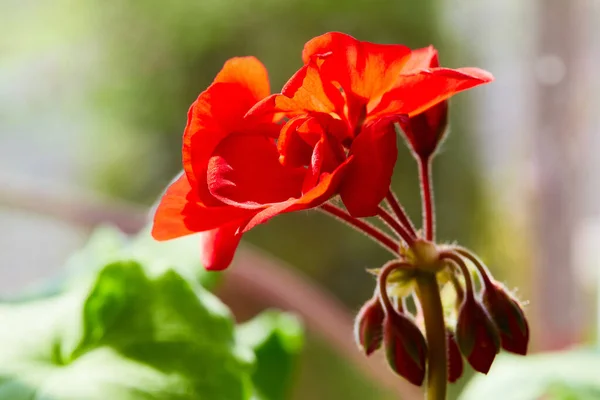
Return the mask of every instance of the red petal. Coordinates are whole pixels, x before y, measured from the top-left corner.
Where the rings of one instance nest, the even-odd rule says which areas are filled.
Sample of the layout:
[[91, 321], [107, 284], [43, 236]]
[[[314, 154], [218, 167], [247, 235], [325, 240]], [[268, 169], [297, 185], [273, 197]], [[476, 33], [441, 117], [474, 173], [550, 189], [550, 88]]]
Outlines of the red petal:
[[344, 178], [348, 173], [349, 168], [354, 158], [355, 157], [351, 156], [341, 164], [331, 173], [321, 173], [318, 183], [313, 188], [308, 191], [299, 199], [296, 202], [294, 210], [310, 208], [318, 206], [325, 202], [338, 193]]
[[339, 121], [328, 116], [320, 115], [324, 118], [319, 118], [306, 115], [301, 115], [289, 121], [283, 129], [278, 142], [278, 148], [281, 154], [280, 161], [283, 165], [296, 166], [309, 166], [303, 185], [303, 192], [310, 190], [317, 182], [323, 172], [332, 173], [346, 158], [345, 150], [339, 140], [331, 135], [331, 131], [335, 132], [338, 126], [335, 122]]
[[331, 173], [342, 163], [347, 159], [343, 148], [340, 143], [335, 140], [332, 140], [324, 131], [321, 137], [314, 147], [309, 168], [303, 183], [303, 192], [309, 191], [319, 180], [323, 173]]
[[206, 270], [220, 271], [227, 268], [230, 264], [241, 239], [242, 235], [239, 227], [245, 222], [238, 220], [222, 226], [216, 229], [204, 232], [200, 236], [201, 260]]
[[341, 113], [343, 109], [344, 100], [339, 90], [329, 82], [323, 82], [315, 65], [312, 63], [304, 66], [294, 74], [290, 80], [284, 85], [281, 94], [273, 95], [263, 100], [250, 110], [248, 115], [259, 116], [282, 112], [287, 113], [292, 115], [309, 111], [328, 114], [333, 113]]
[[251, 229], [258, 225], [266, 222], [270, 219], [282, 213], [292, 211], [290, 208], [295, 205], [297, 199], [291, 198], [287, 200], [276, 204], [275, 204], [264, 209], [253, 216], [243, 227], [243, 232], [246, 232]]
[[208, 161], [214, 149], [221, 140], [231, 133], [247, 130], [249, 123], [242, 118], [253, 105], [269, 93], [269, 83], [265, 68], [255, 57], [245, 57], [232, 59], [227, 61], [211, 86], [199, 96], [197, 100], [193, 103], [188, 113], [188, 121], [184, 133], [182, 154], [184, 169], [193, 187], [197, 188], [199, 197], [206, 204], [218, 206], [219, 202], [212, 198], [206, 186], [206, 178]]
[[433, 68], [413, 74], [402, 76], [397, 82], [394, 88], [386, 93], [379, 104], [368, 113], [373, 117], [394, 114], [405, 114], [412, 117], [464, 90], [493, 81], [493, 76], [488, 72], [475, 68], [463, 68], [455, 70], [444, 68]]
[[389, 45], [358, 41], [351, 36], [337, 32], [332, 32], [317, 37], [306, 43], [303, 53], [303, 59], [305, 63], [312, 59], [318, 58], [321, 75], [324, 81], [338, 82], [344, 90], [348, 103], [354, 103], [358, 97], [364, 105], [370, 102], [378, 102], [379, 98], [393, 85], [403, 68], [405, 63], [409, 60], [411, 52], [408, 47], [401, 45]]
[[307, 209], [316, 207], [327, 201], [336, 194], [340, 184], [346, 172], [348, 166], [351, 161], [351, 157], [343, 163], [331, 174], [327, 173], [322, 174], [318, 184], [298, 199], [291, 199], [266, 208], [254, 216], [243, 229], [244, 233], [257, 225], [267, 222], [271, 218], [279, 214]]
[[323, 80], [316, 63], [310, 62], [304, 66], [286, 83], [282, 89], [282, 97], [277, 98], [277, 106], [283, 110], [287, 109], [289, 110], [302, 109], [306, 111], [321, 112], [326, 114], [333, 113], [342, 114], [344, 103], [344, 99], [338, 88], [331, 81]]
[[[228, 60], [224, 65], [222, 69], [217, 75], [214, 82], [234, 83], [239, 85], [251, 93], [252, 97], [257, 101], [269, 95], [270, 89], [267, 70], [263, 64], [254, 57], [250, 56], [248, 57], [236, 57]], [[247, 109], [249, 109], [253, 104], [252, 102]]]
[[187, 179], [186, 175], [182, 174], [177, 180], [170, 185], [161, 199], [154, 216], [152, 235], [156, 240], [167, 240], [214, 228], [220, 225], [249, 215], [247, 210], [236, 209], [229, 206], [207, 208], [199, 202]]
[[225, 203], [238, 207], [247, 208], [262, 208], [266, 205], [277, 203], [301, 196], [302, 181], [305, 173], [304, 169], [287, 167], [279, 163], [279, 154], [273, 140], [264, 137], [237, 134], [228, 137], [220, 143], [210, 160], [209, 165], [208, 184], [211, 194]]
[[438, 53], [436, 49], [432, 46], [428, 46], [428, 47], [416, 49], [411, 51], [411, 54], [409, 59], [403, 67], [402, 74], [417, 73], [424, 69], [426, 69], [439, 66]]
[[298, 130], [310, 117], [306, 115], [300, 115], [287, 122], [281, 130], [281, 133], [277, 143], [277, 147], [280, 154], [280, 162], [284, 165], [294, 167], [309, 165], [312, 154], [314, 142], [319, 141], [320, 133], [307, 132], [302, 135]]
[[397, 156], [396, 135], [391, 122], [385, 124], [381, 123], [366, 129], [354, 140], [351, 150], [354, 160], [350, 163], [340, 190], [342, 200], [351, 215], [355, 217], [367, 217], [377, 214], [378, 205], [388, 192]]

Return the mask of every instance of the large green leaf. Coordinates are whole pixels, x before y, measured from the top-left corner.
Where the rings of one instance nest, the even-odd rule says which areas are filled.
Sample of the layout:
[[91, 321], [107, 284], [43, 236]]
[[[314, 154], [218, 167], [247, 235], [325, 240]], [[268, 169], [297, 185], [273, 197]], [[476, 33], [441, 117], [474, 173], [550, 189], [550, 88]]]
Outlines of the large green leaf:
[[172, 269], [158, 274], [147, 274], [137, 262], [117, 262], [102, 268], [92, 286], [72, 289], [58, 296], [42, 300], [0, 306], [0, 399], [13, 400], [143, 400], [147, 399], [166, 400], [242, 400], [252, 398], [252, 379], [254, 356], [249, 347], [236, 341], [232, 319], [226, 307], [199, 285], [188, 283]]
[[117, 229], [110, 226], [102, 226], [94, 231], [86, 245], [71, 257], [67, 265], [69, 276], [67, 283], [79, 285], [84, 281], [93, 279], [97, 271], [108, 263], [128, 259], [134, 260], [140, 263], [146, 272], [153, 274], [159, 274], [169, 269], [175, 269], [180, 275], [189, 280], [199, 282], [205, 287], [210, 289], [215, 286], [221, 276], [219, 273], [206, 271], [200, 263], [200, 250], [197, 235], [192, 235], [159, 243], [151, 237], [149, 228], [145, 228], [133, 237], [126, 236]]
[[257, 367], [252, 376], [257, 396], [261, 399], [276, 400], [288, 399], [289, 391], [298, 354], [303, 346], [303, 334], [302, 327], [298, 319], [292, 315], [273, 311], [268, 311], [237, 327], [236, 336], [240, 342], [246, 344], [254, 350], [258, 362]]
[[479, 375], [470, 382], [461, 396], [460, 400], [478, 400], [482, 399], [493, 400], [535, 400], [543, 398], [545, 400], [583, 400], [600, 398], [600, 352], [591, 349], [552, 353], [546, 353], [523, 357], [507, 355], [501, 355], [495, 362], [488, 376]]

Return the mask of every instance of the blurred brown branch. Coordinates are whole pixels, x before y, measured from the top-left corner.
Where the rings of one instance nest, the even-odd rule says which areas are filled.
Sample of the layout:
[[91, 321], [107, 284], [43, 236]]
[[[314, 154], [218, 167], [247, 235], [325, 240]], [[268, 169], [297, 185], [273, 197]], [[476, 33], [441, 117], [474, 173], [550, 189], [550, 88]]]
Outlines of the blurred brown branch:
[[[267, 307], [274, 307], [292, 311], [302, 318], [309, 330], [327, 342], [329, 346], [349, 361], [358, 366], [367, 376], [405, 399], [420, 398], [420, 391], [395, 375], [387, 368], [381, 354], [370, 358], [364, 357], [357, 349], [352, 337], [353, 318], [342, 304], [322, 289], [282, 263], [249, 246], [242, 246], [238, 252], [234, 266], [227, 273], [227, 277], [219, 293], [238, 318], [244, 318]], [[77, 226], [91, 229], [98, 224], [109, 223], [130, 234], [137, 232], [147, 222], [147, 211], [140, 206], [104, 199], [98, 196], [74, 191], [70, 188], [60, 187], [56, 184], [0, 174], [0, 207], [26, 211], [55, 218]]]

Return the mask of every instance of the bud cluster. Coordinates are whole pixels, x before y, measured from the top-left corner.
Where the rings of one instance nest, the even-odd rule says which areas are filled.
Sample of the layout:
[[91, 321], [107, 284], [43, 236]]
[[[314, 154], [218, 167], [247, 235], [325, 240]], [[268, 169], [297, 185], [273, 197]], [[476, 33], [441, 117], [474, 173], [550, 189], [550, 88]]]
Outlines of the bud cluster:
[[[429, 242], [426, 246], [413, 246], [413, 253], [408, 252], [401, 261], [392, 261], [378, 271], [378, 285], [373, 297], [365, 303], [357, 315], [355, 323], [355, 339], [360, 348], [368, 356], [383, 346], [387, 360], [392, 370], [412, 383], [419, 386], [423, 383], [427, 368], [428, 345], [424, 333], [423, 320], [424, 304], [420, 304], [418, 295], [413, 282], [419, 274], [435, 274], [442, 287], [447, 284], [453, 286], [456, 294], [453, 304], [447, 307], [446, 323], [447, 378], [450, 383], [459, 379], [463, 371], [463, 356], [475, 371], [487, 374], [500, 349], [522, 355], [526, 355], [529, 337], [529, 327], [520, 303], [503, 285], [495, 281], [481, 261], [465, 249], [456, 247], [436, 247], [435, 261], [431, 257], [432, 246]], [[415, 311], [411, 313], [403, 306], [406, 296], [413, 296], [416, 303]], [[481, 286], [478, 291], [472, 280], [473, 271], [479, 275]], [[415, 254], [414, 249], [427, 249], [427, 255]], [[413, 287], [408, 293], [406, 287]], [[396, 289], [402, 287], [402, 292]]]

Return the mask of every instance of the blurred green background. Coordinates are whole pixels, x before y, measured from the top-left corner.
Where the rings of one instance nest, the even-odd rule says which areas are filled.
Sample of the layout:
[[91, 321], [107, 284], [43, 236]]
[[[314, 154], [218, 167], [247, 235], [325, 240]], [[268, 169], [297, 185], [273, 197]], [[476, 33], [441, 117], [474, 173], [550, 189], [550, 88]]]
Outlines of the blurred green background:
[[[586, 91], [586, 85], [600, 86], [600, 81], [585, 74], [599, 64], [599, 52], [590, 50], [600, 37], [591, 27], [592, 14], [600, 17], [598, 7], [587, 1], [572, 7], [566, 1], [532, 2], [506, 1], [502, 6], [492, 1], [390, 0], [253, 0], [97, 1], [55, 0], [51, 2], [6, 0], [0, 2], [0, 163], [7, 190], [21, 177], [45, 181], [52, 192], [77, 186], [116, 200], [150, 206], [181, 167], [180, 146], [188, 108], [230, 56], [255, 55], [267, 66], [274, 92], [301, 66], [300, 52], [305, 41], [327, 31], [343, 31], [363, 40], [420, 47], [434, 44], [445, 67], [480, 66], [496, 74], [496, 83], [456, 97], [451, 104], [451, 132], [433, 166], [440, 241], [456, 241], [477, 251], [509, 287], [518, 287], [520, 298], [542, 305], [529, 309], [534, 326], [534, 349], [555, 349], [590, 340], [594, 331], [593, 311], [599, 258], [594, 252], [600, 230], [599, 194], [593, 176], [598, 166], [591, 149], [600, 149], [595, 133], [599, 122], [591, 110], [599, 99]], [[388, 255], [359, 234], [315, 211], [281, 216], [247, 234], [244, 239], [283, 260], [335, 295], [351, 310], [357, 310], [373, 291], [373, 280], [364, 270], [382, 265]], [[5, 265], [23, 264], [13, 273], [3, 266], [3, 292], [13, 293], [52, 274], [66, 254], [83, 242], [88, 232], [60, 222], [43, 220], [0, 207], [0, 220], [8, 227], [1, 235], [0, 250]], [[308, 338], [295, 388], [294, 399], [391, 399], [319, 339]], [[421, 219], [416, 168], [407, 150], [402, 147], [393, 186], [414, 221]], [[23, 255], [24, 240], [39, 250]], [[559, 173], [541, 173], [557, 163], [561, 165]], [[543, 38], [554, 35], [562, 39], [549, 44]], [[574, 127], [567, 139], [564, 127]], [[552, 25], [559, 14], [568, 16]], [[559, 307], [546, 302], [550, 295]]]

